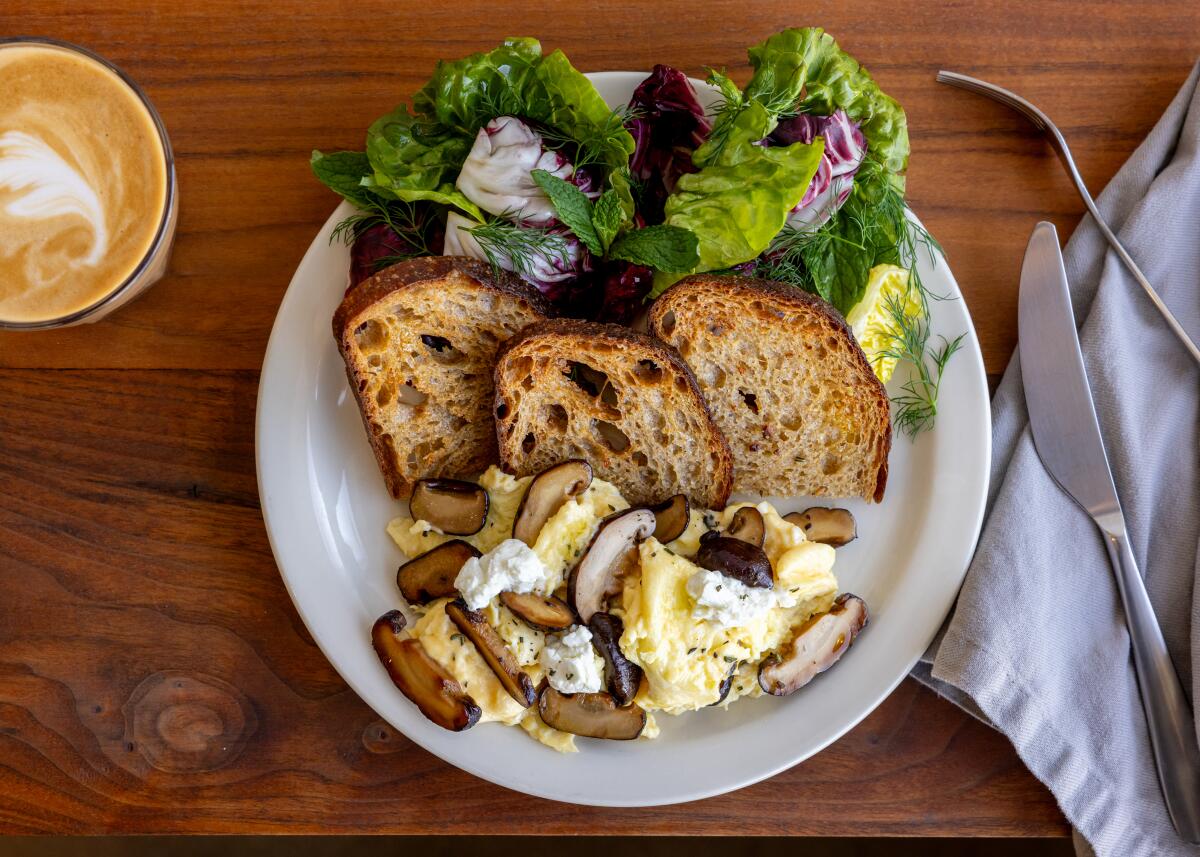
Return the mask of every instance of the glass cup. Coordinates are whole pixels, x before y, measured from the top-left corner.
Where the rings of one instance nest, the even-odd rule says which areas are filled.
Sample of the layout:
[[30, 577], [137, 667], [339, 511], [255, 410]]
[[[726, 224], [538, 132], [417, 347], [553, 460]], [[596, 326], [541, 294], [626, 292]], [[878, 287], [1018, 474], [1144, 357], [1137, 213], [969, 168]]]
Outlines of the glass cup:
[[138, 85], [117, 66], [88, 49], [60, 40], [42, 37], [0, 38], [0, 52], [10, 47], [34, 45], [74, 53], [94, 62], [111, 71], [127, 86], [146, 110], [157, 132], [165, 162], [165, 198], [156, 232], [145, 254], [130, 274], [103, 296], [91, 304], [61, 317], [31, 321], [7, 321], [0, 317], [0, 330], [36, 330], [66, 327], [98, 321], [135, 298], [160, 279], [166, 272], [173, 243], [178, 216], [177, 183], [173, 153], [167, 133], [160, 116], [150, 100]]

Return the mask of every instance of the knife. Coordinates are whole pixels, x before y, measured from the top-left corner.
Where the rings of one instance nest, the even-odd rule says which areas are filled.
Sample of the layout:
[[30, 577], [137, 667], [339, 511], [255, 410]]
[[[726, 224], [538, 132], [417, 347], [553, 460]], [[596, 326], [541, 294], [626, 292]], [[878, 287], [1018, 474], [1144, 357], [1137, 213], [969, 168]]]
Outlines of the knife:
[[1193, 718], [1129, 544], [1124, 518], [1105, 452], [1080, 349], [1062, 255], [1054, 224], [1042, 221], [1035, 226], [1023, 260], [1018, 311], [1021, 372], [1035, 448], [1046, 469], [1063, 490], [1081, 506], [1097, 525], [1105, 542], [1123, 604], [1129, 632], [1136, 675], [1164, 799], [1176, 831], [1188, 842], [1200, 842], [1200, 755]]

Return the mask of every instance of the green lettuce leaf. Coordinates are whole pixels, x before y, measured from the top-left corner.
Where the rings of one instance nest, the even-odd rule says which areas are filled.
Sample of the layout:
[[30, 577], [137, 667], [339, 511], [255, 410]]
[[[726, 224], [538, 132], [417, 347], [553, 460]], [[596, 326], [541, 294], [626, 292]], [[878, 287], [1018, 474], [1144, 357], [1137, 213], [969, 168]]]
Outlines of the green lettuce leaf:
[[381, 195], [409, 201], [427, 200], [453, 206], [479, 220], [483, 219], [482, 212], [454, 187], [454, 182], [470, 149], [471, 141], [440, 124], [410, 113], [406, 106], [402, 105], [372, 124], [368, 132], [366, 154], [373, 171], [366, 184]]
[[620, 117], [609, 108], [591, 82], [573, 66], [561, 50], [556, 50], [537, 64], [534, 75], [541, 88], [530, 90], [526, 97], [526, 116], [547, 125], [569, 138], [585, 145], [597, 159], [613, 170], [627, 166], [636, 145], [632, 135], [626, 130]]
[[541, 86], [535, 75], [541, 57], [540, 43], [534, 38], [509, 38], [492, 51], [479, 53], [455, 61], [439, 61], [431, 78], [413, 97], [414, 112], [427, 115], [470, 141], [487, 122], [500, 115], [521, 115], [528, 103], [530, 90]]
[[900, 174], [907, 166], [909, 142], [905, 112], [896, 101], [882, 92], [869, 73], [853, 58], [840, 49], [834, 38], [819, 28], [784, 29], [748, 51], [754, 74], [745, 91], [745, 97], [759, 101], [776, 114], [807, 113], [827, 115], [840, 108], [861, 125], [871, 153], [893, 174]]
[[[785, 147], [766, 147], [754, 145], [774, 127], [774, 121], [759, 102], [750, 101], [734, 120], [726, 143], [702, 171], [681, 176], [665, 207], [666, 223], [691, 230], [699, 238], [699, 261], [693, 272], [727, 268], [756, 258], [784, 226], [788, 212], [801, 200], [818, 166], [823, 152], [823, 140], [810, 145], [798, 143]], [[652, 296], [661, 292], [679, 277], [656, 274]]]

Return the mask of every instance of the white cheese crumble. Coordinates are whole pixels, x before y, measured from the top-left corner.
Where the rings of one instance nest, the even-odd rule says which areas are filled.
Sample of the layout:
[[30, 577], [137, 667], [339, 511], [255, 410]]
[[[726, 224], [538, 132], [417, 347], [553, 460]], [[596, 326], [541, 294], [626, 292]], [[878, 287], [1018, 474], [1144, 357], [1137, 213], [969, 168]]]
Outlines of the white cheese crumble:
[[467, 559], [456, 577], [454, 584], [469, 608], [477, 610], [489, 604], [494, 597], [505, 591], [519, 593], [540, 592], [545, 593], [548, 588], [552, 574], [535, 552], [519, 539], [509, 539], [500, 543], [496, 548], [480, 557]]
[[598, 692], [602, 686], [602, 663], [592, 644], [592, 634], [585, 626], [574, 625], [565, 634], [548, 636], [546, 643], [539, 656], [539, 661], [545, 669], [548, 682], [556, 691], [569, 694], [582, 692], [589, 693]]
[[764, 613], [777, 606], [788, 608], [794, 607], [797, 599], [789, 593], [760, 587], [750, 587], [735, 579], [713, 570], [702, 569], [692, 574], [687, 583], [686, 588], [694, 603], [692, 614], [694, 618], [713, 622], [722, 628], [746, 626], [758, 619]]

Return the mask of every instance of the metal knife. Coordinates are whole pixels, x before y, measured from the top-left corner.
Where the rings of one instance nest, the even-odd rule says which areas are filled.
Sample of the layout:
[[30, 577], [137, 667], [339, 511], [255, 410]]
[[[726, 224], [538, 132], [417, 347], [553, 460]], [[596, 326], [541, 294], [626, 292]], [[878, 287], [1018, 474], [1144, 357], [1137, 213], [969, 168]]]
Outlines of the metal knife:
[[1034, 229], [1024, 257], [1019, 296], [1019, 349], [1025, 396], [1036, 451], [1053, 479], [1093, 518], [1105, 542], [1124, 607], [1137, 679], [1165, 802], [1176, 830], [1185, 841], [1200, 842], [1200, 755], [1193, 718], [1128, 541], [1124, 518], [1108, 463], [1081, 354], [1063, 260], [1054, 225], [1041, 221]]

